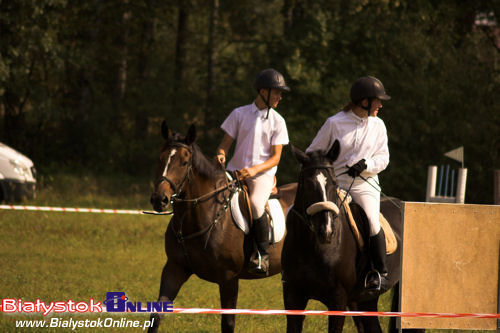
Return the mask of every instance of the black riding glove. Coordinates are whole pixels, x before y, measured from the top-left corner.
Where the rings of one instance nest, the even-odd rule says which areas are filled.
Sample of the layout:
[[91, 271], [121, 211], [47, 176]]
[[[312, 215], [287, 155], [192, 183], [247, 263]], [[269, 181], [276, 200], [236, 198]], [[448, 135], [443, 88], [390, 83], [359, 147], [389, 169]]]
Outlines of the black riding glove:
[[367, 167], [365, 160], [366, 159], [362, 159], [350, 167], [347, 168], [349, 168], [347, 172], [348, 175], [354, 178], [360, 175]]

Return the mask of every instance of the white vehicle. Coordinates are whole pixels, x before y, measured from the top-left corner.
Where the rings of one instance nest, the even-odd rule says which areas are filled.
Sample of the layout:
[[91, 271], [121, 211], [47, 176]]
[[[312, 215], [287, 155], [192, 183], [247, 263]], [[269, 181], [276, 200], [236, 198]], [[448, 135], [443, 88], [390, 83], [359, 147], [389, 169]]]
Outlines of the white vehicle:
[[0, 142], [0, 202], [5, 201], [9, 202], [16, 201], [21, 201], [27, 198], [31, 199], [35, 197], [36, 189], [36, 171], [33, 162], [29, 158], [10, 147]]

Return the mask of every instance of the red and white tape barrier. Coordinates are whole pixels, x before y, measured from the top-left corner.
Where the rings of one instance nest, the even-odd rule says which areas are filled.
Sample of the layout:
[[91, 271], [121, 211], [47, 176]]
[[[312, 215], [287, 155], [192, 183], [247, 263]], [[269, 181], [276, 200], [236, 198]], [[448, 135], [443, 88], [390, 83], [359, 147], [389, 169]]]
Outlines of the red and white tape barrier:
[[500, 314], [468, 313], [425, 313], [403, 312], [375, 312], [353, 311], [328, 311], [306, 310], [266, 310], [244, 309], [219, 309], [197, 308], [173, 308], [173, 313], [184, 314], [241, 314], [264, 315], [319, 315], [328, 316], [332, 315], [339, 316], [366, 316], [389, 317], [422, 317], [445, 318], [486, 318], [491, 319], [500, 318]]
[[[266, 315], [297, 315], [344, 316], [348, 316], [352, 317], [357, 316], [384, 317], [420, 317], [443, 318], [472, 318], [495, 319], [500, 319], [500, 314], [472, 313], [440, 313], [408, 312], [383, 312], [361, 311], [343, 311], [299, 310], [279, 310], [257, 309], [221, 309], [199, 308], [176, 308], [174, 307], [172, 312], [160, 312], [158, 313], [171, 314], [231, 314]], [[105, 307], [103, 307], [103, 312], [107, 312]], [[144, 307], [144, 312], [148, 311]]]
[[[339, 316], [366, 316], [389, 317], [422, 317], [445, 318], [477, 318], [500, 319], [500, 314], [468, 313], [426, 313], [404, 312], [375, 312], [353, 311], [329, 311], [307, 310], [274, 310], [238, 309], [220, 309], [198, 308], [173, 308], [173, 312], [168, 313], [187, 314], [239, 314], [262, 315], [319, 315], [328, 316], [332, 315]], [[37, 206], [7, 205], [0, 205], [0, 209], [9, 210], [36, 211], [65, 212], [90, 213], [127, 214], [134, 214], [138, 215], [145, 214], [164, 215], [171, 214], [167, 212], [161, 213], [138, 210], [126, 210], [110, 209], [88, 208], [49, 207]], [[103, 307], [104, 312], [106, 312], [105, 308]]]
[[96, 213], [119, 214], [143, 214], [143, 210], [126, 210], [110, 209], [88, 208], [78, 208], [56, 207], [46, 207], [32, 206], [10, 205], [0, 205], [0, 209], [11, 210], [36, 211], [64, 212], [90, 213]]

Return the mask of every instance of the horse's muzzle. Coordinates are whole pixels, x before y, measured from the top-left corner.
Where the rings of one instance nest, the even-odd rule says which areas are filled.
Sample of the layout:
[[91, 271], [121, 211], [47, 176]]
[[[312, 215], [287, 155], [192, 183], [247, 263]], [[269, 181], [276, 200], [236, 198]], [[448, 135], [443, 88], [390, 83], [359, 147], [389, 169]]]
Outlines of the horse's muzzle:
[[154, 192], [151, 196], [151, 197], [150, 201], [152, 205], [154, 210], [158, 212], [162, 212], [166, 211], [170, 203], [168, 196], [164, 196], [157, 194], [159, 193]]
[[316, 222], [313, 222], [313, 229], [317, 236], [319, 242], [324, 244], [332, 242], [333, 236], [333, 222], [339, 214], [339, 210], [338, 206], [334, 203], [330, 201], [324, 201], [322, 202], [318, 202], [313, 204], [307, 208], [306, 212], [311, 220], [316, 220]]
[[333, 211], [329, 210], [323, 210], [318, 212], [317, 212], [312, 216], [310, 216], [311, 222], [312, 220], [313, 230], [319, 243], [323, 244], [327, 244], [331, 243], [333, 239], [334, 229], [334, 221], [337, 215]]

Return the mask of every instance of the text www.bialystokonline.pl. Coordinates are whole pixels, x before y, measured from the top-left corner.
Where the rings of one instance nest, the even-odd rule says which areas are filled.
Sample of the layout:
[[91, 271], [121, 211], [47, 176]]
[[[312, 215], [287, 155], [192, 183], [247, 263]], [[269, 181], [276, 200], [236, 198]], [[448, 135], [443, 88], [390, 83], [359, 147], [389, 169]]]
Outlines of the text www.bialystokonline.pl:
[[75, 319], [71, 318], [67, 319], [53, 317], [53, 318], [42, 320], [16, 320], [16, 328], [64, 328], [74, 330], [81, 328], [141, 328], [145, 330], [153, 325], [154, 319], [142, 321], [140, 320], [131, 320], [123, 318], [119, 319], [109, 317], [104, 319]]

